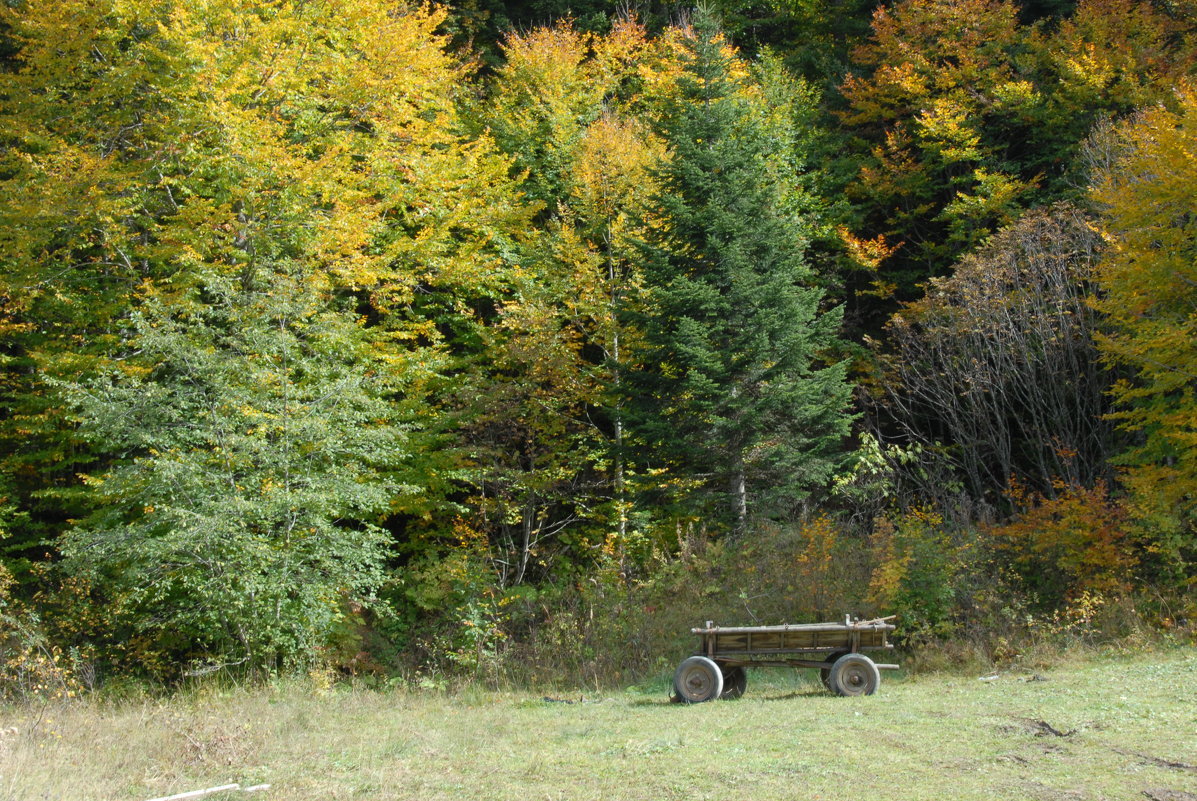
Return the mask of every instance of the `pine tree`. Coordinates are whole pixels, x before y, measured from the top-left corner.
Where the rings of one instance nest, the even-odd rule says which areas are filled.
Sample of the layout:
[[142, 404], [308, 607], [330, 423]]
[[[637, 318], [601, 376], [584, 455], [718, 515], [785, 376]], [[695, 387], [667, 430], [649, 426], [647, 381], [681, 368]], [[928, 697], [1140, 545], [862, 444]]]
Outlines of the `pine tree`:
[[681, 41], [683, 69], [658, 121], [658, 132], [670, 151], [641, 247], [645, 283], [631, 320], [641, 329], [645, 345], [636, 368], [627, 377], [630, 433], [645, 450], [644, 463], [696, 489], [684, 499], [690, 514], [714, 504], [737, 531], [748, 521], [750, 496], [755, 513], [780, 513], [828, 478], [849, 422], [846, 407], [849, 394], [844, 365], [818, 366], [819, 355], [834, 343], [839, 312], [819, 313], [822, 291], [805, 285], [812, 278], [802, 256], [806, 234], [802, 220], [786, 209], [785, 175], [773, 167], [793, 160], [770, 158], [776, 148], [789, 146], [770, 135], [764, 105], [746, 78], [745, 70], [708, 15], [698, 12], [692, 33]]

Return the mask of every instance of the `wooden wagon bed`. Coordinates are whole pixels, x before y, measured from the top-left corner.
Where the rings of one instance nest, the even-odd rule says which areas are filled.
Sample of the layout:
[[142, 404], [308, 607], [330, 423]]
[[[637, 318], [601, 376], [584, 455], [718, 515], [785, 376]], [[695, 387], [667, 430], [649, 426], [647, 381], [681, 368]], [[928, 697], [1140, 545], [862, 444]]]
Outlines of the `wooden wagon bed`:
[[880, 685], [880, 669], [897, 669], [897, 664], [876, 663], [862, 651], [893, 648], [887, 637], [895, 628], [891, 617], [868, 620], [853, 620], [847, 615], [843, 622], [741, 627], [718, 627], [708, 620], [705, 627], [691, 629], [702, 641], [696, 655], [684, 660], [675, 673], [674, 687], [677, 700], [693, 703], [720, 698], [736, 698], [745, 691], [747, 667], [790, 667], [819, 669], [825, 687], [840, 695], [872, 695]]

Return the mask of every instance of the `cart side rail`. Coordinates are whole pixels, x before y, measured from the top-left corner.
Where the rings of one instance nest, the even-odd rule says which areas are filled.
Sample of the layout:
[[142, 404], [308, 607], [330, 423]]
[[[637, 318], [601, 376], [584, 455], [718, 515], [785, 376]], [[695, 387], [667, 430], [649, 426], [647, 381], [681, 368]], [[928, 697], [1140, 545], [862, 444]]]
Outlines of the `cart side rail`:
[[728, 627], [716, 626], [709, 620], [706, 627], [697, 627], [690, 630], [695, 634], [741, 634], [774, 633], [796, 631], [828, 632], [837, 631], [893, 631], [896, 627], [887, 621], [894, 620], [896, 616], [860, 621], [851, 621], [826, 623], [788, 624], [770, 626]]

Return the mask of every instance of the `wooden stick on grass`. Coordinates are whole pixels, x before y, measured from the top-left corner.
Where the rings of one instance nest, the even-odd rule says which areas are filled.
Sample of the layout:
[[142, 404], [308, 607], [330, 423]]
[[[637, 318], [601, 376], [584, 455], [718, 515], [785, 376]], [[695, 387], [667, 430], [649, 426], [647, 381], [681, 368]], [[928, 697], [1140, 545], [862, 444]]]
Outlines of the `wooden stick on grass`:
[[245, 792], [254, 792], [269, 789], [270, 784], [261, 784], [243, 788], [237, 783], [203, 789], [185, 792], [169, 796], [152, 799], [149, 801], [187, 801], [220, 792], [242, 790]]
[[213, 793], [235, 790], [239, 790], [241, 786], [237, 783], [225, 785], [199, 790], [196, 790], [159, 798], [152, 799], [149, 801], [185, 801], [202, 797]]

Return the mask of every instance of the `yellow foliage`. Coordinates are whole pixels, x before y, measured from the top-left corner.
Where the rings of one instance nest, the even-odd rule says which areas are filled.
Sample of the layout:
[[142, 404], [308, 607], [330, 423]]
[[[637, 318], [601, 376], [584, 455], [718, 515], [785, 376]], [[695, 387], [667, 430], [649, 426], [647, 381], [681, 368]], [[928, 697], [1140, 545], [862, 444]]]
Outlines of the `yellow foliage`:
[[1106, 333], [1099, 338], [1098, 344], [1108, 362], [1129, 368], [1131, 376], [1115, 383], [1112, 393], [1117, 403], [1115, 418], [1128, 430], [1142, 432], [1141, 444], [1122, 457], [1131, 470], [1127, 482], [1134, 488], [1137, 507], [1159, 532], [1176, 525], [1165, 520], [1179, 513], [1181, 530], [1192, 531], [1197, 495], [1197, 408], [1192, 387], [1197, 370], [1197, 316], [1192, 312], [1197, 298], [1197, 264], [1193, 257], [1197, 236], [1193, 220], [1197, 204], [1197, 91], [1186, 82], [1176, 92], [1177, 111], [1156, 105], [1121, 127], [1114, 161], [1098, 177], [1093, 196], [1104, 208], [1104, 232], [1109, 248], [1096, 274], [1101, 291], [1095, 302], [1110, 322]]
[[1131, 572], [1137, 563], [1126, 521], [1126, 510], [1109, 497], [1106, 485], [1100, 482], [1089, 488], [1057, 482], [1056, 497], [1046, 498], [1029, 492], [1013, 481], [1010, 497], [1020, 509], [1019, 515], [1007, 524], [986, 529], [998, 549], [1009, 557], [1030, 586], [1039, 593], [1042, 601], [1077, 600], [1083, 593], [1118, 594], [1130, 589]]
[[1191, 68], [1194, 55], [1191, 46], [1177, 50], [1168, 42], [1180, 32], [1178, 22], [1142, 0], [1082, 0], [1071, 18], [1064, 21], [1057, 32], [1044, 42], [1045, 53], [1057, 69], [1060, 80], [1059, 90], [1069, 103], [1079, 105], [1101, 101], [1127, 109], [1153, 102]]

